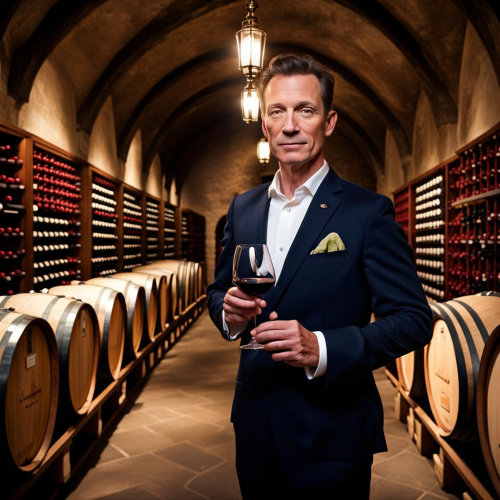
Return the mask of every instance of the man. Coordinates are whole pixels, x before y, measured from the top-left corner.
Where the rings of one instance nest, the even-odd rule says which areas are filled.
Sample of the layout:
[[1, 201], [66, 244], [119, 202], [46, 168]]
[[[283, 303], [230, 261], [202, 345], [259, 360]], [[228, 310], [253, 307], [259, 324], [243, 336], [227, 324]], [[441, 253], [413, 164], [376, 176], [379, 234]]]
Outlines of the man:
[[[371, 371], [429, 342], [432, 332], [432, 315], [413, 265], [413, 255], [401, 227], [395, 221], [391, 199], [342, 179], [326, 163], [323, 156], [324, 139], [332, 134], [338, 117], [332, 109], [334, 82], [332, 73], [309, 56], [285, 55], [275, 57], [259, 79], [263, 131], [280, 166], [271, 184], [262, 185], [234, 198], [229, 208], [221, 258], [215, 270], [215, 282], [208, 287], [208, 302], [211, 318], [227, 340], [241, 339], [244, 345], [253, 337], [265, 346], [263, 350], [242, 350], [231, 417], [236, 435], [236, 464], [243, 498], [333, 498], [368, 499], [373, 454], [387, 450], [383, 430], [383, 408]], [[262, 299], [251, 297], [232, 285], [232, 259], [237, 243], [267, 243], [276, 270], [276, 284]], [[333, 231], [340, 237], [346, 249], [331, 252], [310, 254]], [[258, 327], [248, 320], [258, 313]], [[372, 310], [380, 319], [370, 324]]]

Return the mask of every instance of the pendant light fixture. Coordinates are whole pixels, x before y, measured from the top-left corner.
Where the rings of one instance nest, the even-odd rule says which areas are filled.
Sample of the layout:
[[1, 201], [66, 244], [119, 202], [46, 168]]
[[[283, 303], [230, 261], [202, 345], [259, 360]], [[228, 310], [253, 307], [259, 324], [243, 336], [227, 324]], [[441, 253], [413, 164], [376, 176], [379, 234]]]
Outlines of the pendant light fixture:
[[265, 164], [269, 163], [270, 159], [270, 147], [268, 142], [266, 138], [261, 138], [259, 142], [257, 144], [257, 156], [260, 163]]
[[236, 33], [239, 63], [238, 69], [242, 71], [243, 75], [247, 78], [247, 84], [242, 94], [241, 100], [243, 120], [247, 123], [258, 121], [259, 105], [259, 100], [257, 95], [257, 91], [253, 85], [253, 81], [260, 73], [262, 69], [265, 49], [266, 35], [259, 27], [258, 21], [255, 12], [259, 5], [252, 0], [246, 3], [246, 7], [248, 12], [245, 20], [242, 24], [242, 29]]
[[241, 94], [242, 113], [243, 119], [245, 123], [256, 122], [258, 121], [260, 103], [258, 98], [257, 91], [254, 87], [252, 81], [248, 80], [247, 85]]

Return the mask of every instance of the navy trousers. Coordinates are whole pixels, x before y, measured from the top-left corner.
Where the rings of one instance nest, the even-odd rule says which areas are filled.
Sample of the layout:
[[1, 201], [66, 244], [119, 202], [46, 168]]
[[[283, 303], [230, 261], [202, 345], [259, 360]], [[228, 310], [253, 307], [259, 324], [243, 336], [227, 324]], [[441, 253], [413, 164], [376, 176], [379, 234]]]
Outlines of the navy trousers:
[[272, 435], [262, 436], [255, 436], [256, 440], [262, 442], [263, 437], [267, 441], [268, 451], [263, 460], [258, 460], [255, 453], [255, 448], [245, 450], [246, 446], [238, 438], [238, 433], [236, 433], [236, 464], [238, 477], [243, 500], [313, 499], [318, 500], [369, 500], [370, 492], [371, 470], [373, 457], [362, 461], [341, 461], [320, 457], [305, 457], [294, 462], [293, 467], [288, 467], [278, 456]]

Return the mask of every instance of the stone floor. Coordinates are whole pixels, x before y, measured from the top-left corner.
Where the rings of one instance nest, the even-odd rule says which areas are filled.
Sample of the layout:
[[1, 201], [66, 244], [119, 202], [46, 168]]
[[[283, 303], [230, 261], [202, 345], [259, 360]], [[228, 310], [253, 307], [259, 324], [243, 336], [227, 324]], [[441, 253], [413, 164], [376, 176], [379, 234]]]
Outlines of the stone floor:
[[[233, 432], [229, 417], [239, 353], [237, 344], [223, 341], [205, 312], [190, 329], [182, 340], [158, 365], [141, 393], [100, 448], [94, 451], [77, 477], [72, 479], [65, 497], [74, 500], [100, 499], [113, 500], [152, 500], [156, 499], [181, 500], [236, 500], [241, 498], [235, 470]], [[380, 369], [375, 376], [386, 409], [385, 431], [390, 452], [376, 455], [374, 459], [371, 500], [409, 500], [458, 499], [440, 490], [431, 461], [421, 456], [409, 438], [405, 426], [394, 418], [393, 405], [395, 390]]]

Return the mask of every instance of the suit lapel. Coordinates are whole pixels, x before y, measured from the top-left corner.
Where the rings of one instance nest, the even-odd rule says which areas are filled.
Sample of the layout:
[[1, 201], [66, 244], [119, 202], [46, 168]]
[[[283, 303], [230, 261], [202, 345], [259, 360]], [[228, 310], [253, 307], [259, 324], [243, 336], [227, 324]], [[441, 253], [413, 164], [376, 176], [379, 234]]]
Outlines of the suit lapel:
[[[251, 230], [252, 240], [246, 243], [267, 244], [267, 228], [270, 202], [270, 198], [268, 198], [268, 190], [267, 188], [259, 194], [256, 202], [252, 208]], [[267, 185], [268, 188], [269, 183]]]
[[[335, 212], [342, 201], [342, 179], [331, 169], [321, 184], [312, 200], [295, 238], [285, 260], [282, 271], [271, 298], [272, 305], [276, 304], [306, 257], [314, 249], [313, 245], [324, 228]], [[321, 208], [324, 204], [328, 208]], [[268, 212], [266, 212], [266, 222]]]

